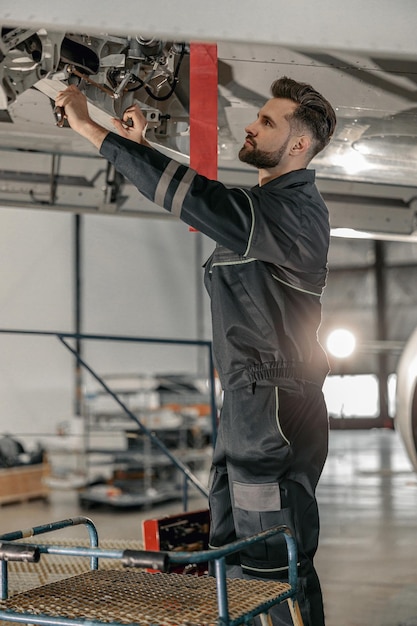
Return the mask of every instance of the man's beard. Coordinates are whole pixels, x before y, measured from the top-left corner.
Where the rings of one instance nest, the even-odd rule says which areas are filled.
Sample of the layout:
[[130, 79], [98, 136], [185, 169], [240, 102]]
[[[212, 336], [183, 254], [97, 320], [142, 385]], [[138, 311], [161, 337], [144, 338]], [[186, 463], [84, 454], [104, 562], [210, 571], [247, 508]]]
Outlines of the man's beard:
[[259, 169], [270, 169], [279, 165], [287, 148], [288, 140], [282, 145], [280, 149], [274, 152], [267, 152], [258, 149], [254, 140], [251, 140], [253, 147], [252, 149], [248, 149], [245, 145], [241, 148], [238, 155], [240, 160]]

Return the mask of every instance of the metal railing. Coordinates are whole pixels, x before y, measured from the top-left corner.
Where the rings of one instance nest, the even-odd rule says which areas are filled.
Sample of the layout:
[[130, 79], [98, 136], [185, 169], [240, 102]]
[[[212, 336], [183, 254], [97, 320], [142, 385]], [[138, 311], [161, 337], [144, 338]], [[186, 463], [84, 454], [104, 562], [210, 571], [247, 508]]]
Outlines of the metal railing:
[[177, 457], [154, 432], [149, 429], [129, 408], [119, 395], [113, 391], [101, 376], [91, 367], [74, 347], [70, 345], [69, 341], [74, 339], [78, 342], [82, 340], [107, 341], [116, 342], [139, 343], [199, 347], [206, 348], [208, 356], [208, 372], [212, 429], [212, 439], [214, 444], [217, 426], [216, 417], [217, 413], [215, 395], [214, 364], [213, 366], [212, 344], [210, 341], [181, 339], [111, 335], [75, 333], [56, 331], [24, 330], [20, 329], [0, 329], [0, 334], [20, 335], [46, 337], [56, 337], [76, 359], [77, 367], [81, 367], [94, 378], [110, 397], [112, 397], [126, 415], [137, 425], [139, 429], [172, 463], [182, 474], [184, 479], [183, 488], [183, 508], [187, 511], [188, 503], [188, 485], [190, 481], [204, 496], [208, 497], [208, 488], [191, 472], [190, 468]]

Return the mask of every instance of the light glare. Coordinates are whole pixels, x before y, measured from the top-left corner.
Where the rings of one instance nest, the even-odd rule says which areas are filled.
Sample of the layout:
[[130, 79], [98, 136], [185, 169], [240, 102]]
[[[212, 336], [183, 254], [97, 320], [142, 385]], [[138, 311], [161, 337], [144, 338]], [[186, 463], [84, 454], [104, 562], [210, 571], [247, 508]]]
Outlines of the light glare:
[[338, 358], [347, 358], [352, 354], [356, 346], [356, 339], [352, 332], [346, 329], [335, 329], [328, 336], [326, 344], [330, 354]]

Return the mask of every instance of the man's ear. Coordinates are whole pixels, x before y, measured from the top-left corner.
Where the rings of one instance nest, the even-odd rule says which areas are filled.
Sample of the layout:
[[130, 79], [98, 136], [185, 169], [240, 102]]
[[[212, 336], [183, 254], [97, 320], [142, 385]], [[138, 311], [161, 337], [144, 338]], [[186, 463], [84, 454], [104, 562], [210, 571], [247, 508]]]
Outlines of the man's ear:
[[294, 137], [290, 151], [291, 156], [303, 156], [307, 154], [311, 146], [312, 140], [308, 135], [303, 135]]

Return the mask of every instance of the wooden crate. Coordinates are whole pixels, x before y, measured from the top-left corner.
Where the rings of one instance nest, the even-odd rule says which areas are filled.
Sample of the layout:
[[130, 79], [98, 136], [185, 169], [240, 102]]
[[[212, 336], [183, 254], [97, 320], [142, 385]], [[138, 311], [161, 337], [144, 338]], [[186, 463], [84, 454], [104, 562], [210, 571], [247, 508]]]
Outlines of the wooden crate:
[[50, 472], [50, 468], [49, 463], [45, 460], [44, 462], [32, 465], [26, 465], [0, 469], [0, 505], [15, 502], [20, 502], [32, 499], [41, 498], [47, 498], [49, 494], [49, 489], [45, 481]]

